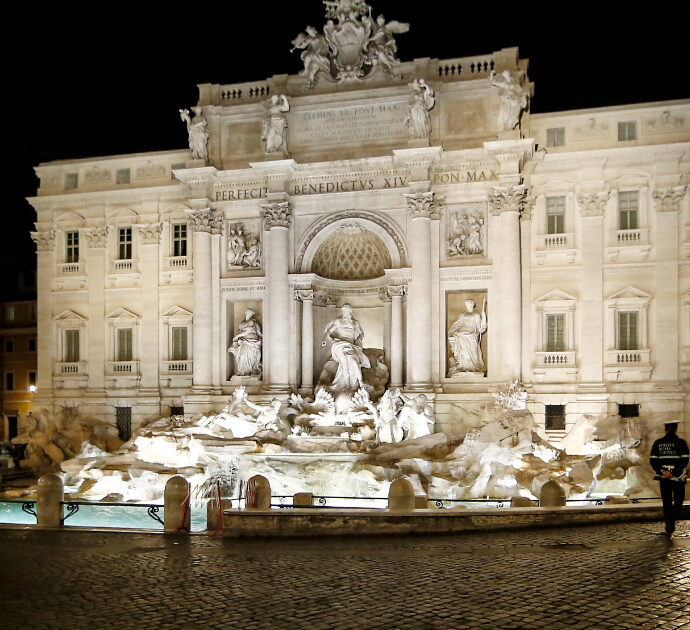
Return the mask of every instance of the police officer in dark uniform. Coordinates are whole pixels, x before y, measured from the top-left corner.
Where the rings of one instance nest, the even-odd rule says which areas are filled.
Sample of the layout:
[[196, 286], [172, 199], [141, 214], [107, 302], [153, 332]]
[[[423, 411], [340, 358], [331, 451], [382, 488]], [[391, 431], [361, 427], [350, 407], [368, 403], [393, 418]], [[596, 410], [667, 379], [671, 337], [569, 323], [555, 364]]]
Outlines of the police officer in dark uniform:
[[666, 421], [664, 425], [666, 432], [665, 436], [656, 440], [652, 447], [650, 457], [650, 464], [657, 474], [655, 478], [660, 480], [660, 491], [662, 500], [666, 535], [670, 537], [675, 529], [675, 522], [679, 517], [683, 506], [687, 473], [686, 469], [690, 459], [688, 443], [677, 435], [678, 421]]

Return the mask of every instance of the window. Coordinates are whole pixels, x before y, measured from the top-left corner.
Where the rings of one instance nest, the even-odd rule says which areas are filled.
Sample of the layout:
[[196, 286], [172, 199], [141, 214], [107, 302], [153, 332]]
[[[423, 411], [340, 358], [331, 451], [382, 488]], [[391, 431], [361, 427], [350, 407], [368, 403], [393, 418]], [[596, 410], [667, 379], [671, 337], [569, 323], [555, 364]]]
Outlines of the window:
[[132, 230], [131, 226], [126, 228], [119, 228], [118, 233], [118, 258], [121, 260], [130, 260], [132, 257]]
[[565, 430], [565, 405], [545, 405], [545, 430]]
[[78, 187], [78, 173], [66, 173], [65, 176], [65, 182], [64, 187], [66, 190], [75, 189]]
[[36, 339], [32, 338], [28, 340], [28, 351], [31, 352], [35, 352], [36, 350]]
[[75, 263], [79, 262], [79, 231], [70, 231], [66, 233], [66, 255], [65, 259], [67, 263]]
[[617, 348], [620, 350], [635, 350], [639, 349], [638, 334], [639, 311], [618, 311], [618, 335]]
[[187, 256], [187, 224], [173, 224], [172, 229], [173, 227], [173, 251], [172, 255], [176, 257]]
[[11, 305], [9, 305], [5, 307], [5, 317], [6, 321], [10, 322], [14, 321], [15, 317], [15, 307]]
[[36, 384], [36, 372], [34, 371], [29, 371], [28, 374], [28, 381], [29, 387], [35, 386]]
[[636, 121], [627, 121], [625, 122], [618, 122], [618, 141], [631, 141], [636, 140]]
[[546, 197], [547, 227], [547, 234], [561, 234], [565, 233], [565, 196], [558, 196], [556, 197]]
[[618, 413], [621, 418], [639, 417], [639, 404], [618, 404]]
[[14, 352], [14, 347], [13, 340], [9, 339], [5, 340], [4, 347], [4, 352], [6, 353], [10, 353]]
[[188, 356], [187, 349], [187, 327], [172, 327], [172, 345], [171, 360], [175, 361], [180, 360], [187, 360]]
[[77, 329], [66, 329], [64, 332], [64, 354], [63, 359], [65, 363], [75, 363], [80, 361], [80, 350], [79, 346], [80, 336], [80, 331]]
[[133, 360], [132, 358], [133, 354], [132, 349], [133, 332], [131, 328], [119, 328], [117, 331], [117, 361], [127, 362]]
[[561, 127], [557, 128], [550, 128], [546, 130], [546, 143], [547, 147], [559, 147], [565, 145], [565, 128]]
[[565, 333], [566, 318], [565, 314], [546, 314], [547, 333], [546, 352], [562, 352], [566, 350]]
[[131, 407], [116, 407], [116, 424], [118, 431], [118, 435], [121, 440], [126, 441], [130, 439], [132, 431], [131, 428]]
[[638, 229], [639, 191], [625, 191], [618, 193], [619, 221], [619, 230], [629, 230]]
[[184, 416], [184, 407], [182, 406], [171, 406], [170, 409], [170, 416]]
[[14, 389], [14, 373], [12, 372], [6, 372], [5, 375], [5, 390], [8, 391], [13, 391]]
[[116, 184], [130, 184], [130, 168], [125, 168], [116, 170]]

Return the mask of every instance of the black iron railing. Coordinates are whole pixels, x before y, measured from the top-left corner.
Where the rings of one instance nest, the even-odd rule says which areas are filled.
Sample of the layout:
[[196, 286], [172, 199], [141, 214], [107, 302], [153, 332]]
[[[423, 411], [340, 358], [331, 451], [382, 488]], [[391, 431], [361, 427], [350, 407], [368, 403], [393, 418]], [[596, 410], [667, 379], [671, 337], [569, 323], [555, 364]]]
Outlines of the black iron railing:
[[127, 502], [110, 502], [70, 501], [64, 501], [60, 503], [65, 506], [67, 513], [61, 520], [62, 525], [69, 518], [78, 512], [81, 506], [102, 507], [108, 507], [147, 508], [147, 512], [150, 517], [162, 525], [164, 525], [164, 520], [158, 515], [163, 506], [156, 504], [151, 504]]

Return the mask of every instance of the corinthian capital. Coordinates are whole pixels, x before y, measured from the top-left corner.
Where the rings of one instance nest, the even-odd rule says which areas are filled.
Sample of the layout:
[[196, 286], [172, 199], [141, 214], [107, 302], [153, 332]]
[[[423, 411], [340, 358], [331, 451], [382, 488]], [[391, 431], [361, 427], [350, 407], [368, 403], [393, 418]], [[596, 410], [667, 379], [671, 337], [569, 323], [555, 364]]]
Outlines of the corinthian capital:
[[87, 241], [88, 247], [93, 248], [102, 248], [106, 247], [108, 231], [109, 231], [108, 226], [104, 226], [100, 227], [96, 227], [83, 231]]
[[493, 192], [488, 196], [489, 206], [493, 215], [498, 216], [505, 212], [516, 212], [520, 214], [524, 208], [527, 199], [528, 189], [523, 185], [508, 187], [495, 187]]
[[607, 202], [608, 202], [610, 194], [607, 192], [601, 192], [597, 193], [589, 193], [581, 195], [578, 199], [582, 217], [599, 217], [604, 215]]
[[155, 244], [159, 244], [162, 224], [146, 224], [138, 227], [140, 240], [143, 245]]
[[658, 212], [665, 212], [680, 211], [680, 204], [686, 193], [687, 186], [683, 185], [684, 186], [668, 187], [654, 190], [653, 197], [656, 202], [656, 208]]
[[315, 295], [313, 289], [301, 289], [296, 291], [296, 296], [298, 300], [303, 301], [313, 301]]
[[387, 294], [390, 298], [398, 297], [402, 298], [406, 292], [406, 285], [391, 285], [386, 288]]
[[56, 235], [54, 230], [48, 230], [50, 231], [31, 232], [31, 238], [36, 244], [37, 252], [46, 252], [53, 251], [55, 247], [55, 237]]
[[275, 202], [268, 204], [261, 205], [261, 214], [264, 221], [264, 229], [269, 230], [275, 227], [284, 227], [289, 228], [292, 211], [289, 202]]
[[407, 194], [404, 194], [407, 204], [408, 215], [409, 215], [411, 219], [420, 218], [432, 218], [436, 213], [435, 204], [434, 202], [435, 194], [432, 190], [427, 192], [423, 192]]
[[213, 209], [207, 208], [206, 209], [196, 210], [190, 213], [192, 231], [197, 232], [206, 232], [212, 234], [222, 234], [223, 221], [224, 219], [222, 213], [216, 213]]

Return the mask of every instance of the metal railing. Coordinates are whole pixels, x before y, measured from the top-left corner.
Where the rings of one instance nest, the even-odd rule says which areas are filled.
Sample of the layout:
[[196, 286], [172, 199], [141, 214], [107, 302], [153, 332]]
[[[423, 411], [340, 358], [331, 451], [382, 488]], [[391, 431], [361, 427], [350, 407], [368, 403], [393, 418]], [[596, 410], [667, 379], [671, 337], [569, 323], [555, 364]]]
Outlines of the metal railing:
[[102, 507], [126, 507], [147, 508], [147, 512], [150, 517], [162, 525], [164, 525], [164, 520], [158, 515], [163, 506], [159, 504], [133, 503], [115, 502], [103, 502], [97, 501], [93, 502], [87, 501], [77, 501], [70, 500], [60, 502], [66, 508], [67, 512], [61, 520], [61, 524], [64, 524], [67, 519], [78, 513], [81, 506]]

